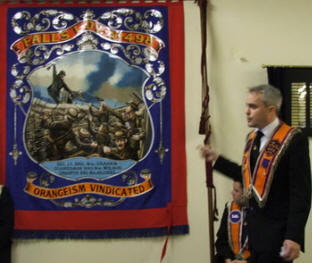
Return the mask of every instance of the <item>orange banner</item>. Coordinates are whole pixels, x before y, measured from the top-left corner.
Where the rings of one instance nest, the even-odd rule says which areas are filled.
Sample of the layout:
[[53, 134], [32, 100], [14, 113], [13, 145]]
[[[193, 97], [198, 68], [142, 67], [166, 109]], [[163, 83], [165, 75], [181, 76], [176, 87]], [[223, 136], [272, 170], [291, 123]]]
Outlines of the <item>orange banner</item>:
[[49, 188], [38, 186], [33, 183], [34, 179], [27, 179], [26, 185], [24, 189], [25, 192], [38, 198], [45, 199], [56, 199], [65, 198], [77, 195], [84, 194], [97, 194], [102, 195], [119, 198], [122, 197], [126, 198], [129, 197], [135, 197], [146, 193], [153, 189], [153, 185], [150, 178], [145, 178], [145, 181], [139, 184], [134, 185], [130, 186], [116, 186], [98, 183], [80, 183], [58, 188]]

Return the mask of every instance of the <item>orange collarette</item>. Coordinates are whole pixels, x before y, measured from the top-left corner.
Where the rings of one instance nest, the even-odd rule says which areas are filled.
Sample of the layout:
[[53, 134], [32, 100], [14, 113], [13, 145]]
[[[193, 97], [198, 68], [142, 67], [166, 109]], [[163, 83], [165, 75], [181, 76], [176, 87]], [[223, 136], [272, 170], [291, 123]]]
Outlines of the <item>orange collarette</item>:
[[253, 174], [251, 174], [250, 163], [250, 159], [251, 147], [255, 138], [256, 134], [255, 130], [250, 133], [248, 137], [243, 157], [242, 166], [242, 171], [244, 187], [244, 194], [250, 199], [252, 195], [252, 192], [260, 207], [264, 206], [268, 196], [276, 167], [284, 151], [287, 147], [291, 138], [297, 133], [301, 131], [300, 130], [289, 126], [282, 122], [275, 130], [271, 138], [262, 149], [259, 155], [254, 169]]

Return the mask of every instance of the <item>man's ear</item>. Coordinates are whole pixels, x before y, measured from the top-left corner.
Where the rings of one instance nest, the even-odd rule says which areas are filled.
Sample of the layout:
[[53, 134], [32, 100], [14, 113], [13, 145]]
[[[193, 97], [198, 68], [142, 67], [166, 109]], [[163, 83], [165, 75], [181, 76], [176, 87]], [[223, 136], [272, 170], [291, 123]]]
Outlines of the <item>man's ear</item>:
[[275, 112], [277, 115], [277, 110], [275, 106], [271, 105], [268, 107], [270, 112], [271, 113]]

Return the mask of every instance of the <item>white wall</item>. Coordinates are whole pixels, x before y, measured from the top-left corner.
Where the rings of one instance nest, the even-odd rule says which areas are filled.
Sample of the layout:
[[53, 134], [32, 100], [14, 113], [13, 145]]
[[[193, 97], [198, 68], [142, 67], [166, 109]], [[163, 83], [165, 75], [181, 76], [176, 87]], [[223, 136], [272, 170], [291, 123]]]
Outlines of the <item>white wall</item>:
[[[247, 87], [267, 82], [266, 70], [262, 68], [262, 64], [287, 65], [312, 65], [311, 44], [311, 30], [312, 18], [310, 13], [312, 2], [304, 0], [295, 1], [287, 0], [264, 1], [248, 0], [216, 0], [211, 2], [209, 21], [210, 29], [210, 37], [209, 41], [212, 45], [209, 50], [210, 65], [211, 105], [212, 125], [213, 129], [212, 144], [222, 152], [236, 162], [240, 161], [246, 134], [248, 130], [244, 113], [244, 104]], [[218, 201], [219, 211], [222, 212], [224, 203], [229, 196], [226, 192], [230, 191], [231, 183], [217, 175], [215, 181], [218, 191]], [[302, 263], [311, 263], [312, 254], [311, 221], [311, 214], [306, 229], [306, 253], [295, 262]]]
[[[312, 65], [312, 55], [311, 48], [312, 36], [310, 28], [312, 24], [312, 1], [308, 0], [261, 0], [213, 0], [208, 13], [209, 33], [208, 45], [209, 75], [211, 94], [210, 112], [212, 116], [211, 121], [213, 129], [212, 143], [218, 150], [234, 160], [240, 161], [245, 135], [248, 130], [245, 122], [244, 105], [246, 87], [267, 82], [266, 71], [262, 68], [262, 64], [305, 65]], [[186, 125], [187, 147], [188, 189], [188, 207], [190, 227], [190, 234], [185, 236], [171, 237], [169, 241], [169, 245], [164, 263], [205, 263], [209, 262], [209, 252], [207, 208], [207, 195], [205, 186], [204, 163], [199, 157], [196, 145], [201, 144], [204, 138], [198, 134], [198, 125], [201, 107], [201, 93], [199, 68], [200, 64], [200, 44], [199, 11], [197, 5], [188, 0], [185, 4], [186, 58]], [[24, 240], [17, 240], [13, 247], [13, 263], [63, 263], [67, 262], [84, 263], [100, 263], [104, 262], [117, 263], [155, 263], [159, 261], [164, 238], [148, 238], [144, 239], [120, 239], [94, 241], [78, 240], [53, 241], [37, 240], [28, 241]], [[219, 213], [222, 213], [225, 201], [230, 199], [231, 182], [215, 173], [215, 184], [217, 188]], [[301, 263], [310, 263], [312, 259], [312, 237], [311, 233], [312, 225], [311, 215], [307, 227], [306, 253], [296, 262]]]

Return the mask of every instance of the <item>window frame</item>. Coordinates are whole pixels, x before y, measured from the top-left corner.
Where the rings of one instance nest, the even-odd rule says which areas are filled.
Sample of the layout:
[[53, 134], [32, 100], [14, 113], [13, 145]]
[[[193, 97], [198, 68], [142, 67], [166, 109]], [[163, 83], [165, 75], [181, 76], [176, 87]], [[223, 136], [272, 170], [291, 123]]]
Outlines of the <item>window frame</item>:
[[307, 136], [312, 136], [312, 116], [310, 116], [312, 111], [309, 107], [312, 107], [311, 102], [310, 104], [312, 98], [310, 98], [311, 94], [312, 84], [312, 66], [266, 66], [268, 73], [269, 84], [273, 85], [281, 90], [283, 97], [283, 101], [280, 113], [280, 117], [284, 122], [291, 126], [292, 115], [291, 110], [292, 109], [291, 92], [292, 83], [306, 83], [307, 90], [306, 99], [306, 108], [305, 119], [306, 127], [300, 127]]

